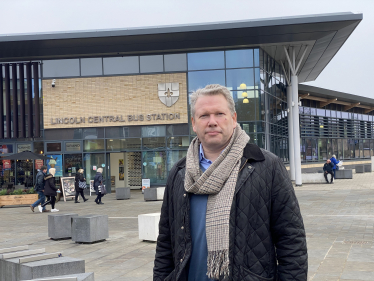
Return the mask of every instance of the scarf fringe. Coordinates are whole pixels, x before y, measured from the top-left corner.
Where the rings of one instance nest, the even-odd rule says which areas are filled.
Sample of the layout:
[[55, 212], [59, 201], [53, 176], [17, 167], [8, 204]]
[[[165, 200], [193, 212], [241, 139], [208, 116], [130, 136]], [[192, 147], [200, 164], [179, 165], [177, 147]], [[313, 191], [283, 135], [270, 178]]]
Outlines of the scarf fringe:
[[224, 249], [224, 250], [215, 251], [211, 252], [208, 252], [207, 270], [207, 274], [208, 278], [218, 280], [220, 276], [228, 277], [229, 275], [229, 264], [228, 249]]

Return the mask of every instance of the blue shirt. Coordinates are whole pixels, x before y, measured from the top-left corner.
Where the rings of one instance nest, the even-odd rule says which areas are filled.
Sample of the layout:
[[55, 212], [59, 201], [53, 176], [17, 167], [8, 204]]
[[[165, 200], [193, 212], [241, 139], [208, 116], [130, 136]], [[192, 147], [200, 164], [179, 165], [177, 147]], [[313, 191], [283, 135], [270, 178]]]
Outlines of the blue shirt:
[[[212, 281], [206, 276], [207, 270], [207, 259], [208, 253], [206, 235], [206, 211], [207, 207], [208, 195], [191, 194], [190, 199], [190, 223], [191, 229], [192, 249], [190, 261], [189, 266], [188, 281]], [[200, 167], [204, 173], [213, 162], [205, 158], [201, 143], [200, 143], [200, 151], [199, 155], [200, 163]]]

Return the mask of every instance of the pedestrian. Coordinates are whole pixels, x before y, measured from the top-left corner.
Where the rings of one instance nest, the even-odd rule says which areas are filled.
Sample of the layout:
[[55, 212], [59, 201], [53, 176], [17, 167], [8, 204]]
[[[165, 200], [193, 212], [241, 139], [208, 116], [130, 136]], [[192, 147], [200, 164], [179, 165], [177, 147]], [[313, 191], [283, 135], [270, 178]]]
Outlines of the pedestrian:
[[102, 197], [104, 196], [105, 192], [103, 184], [103, 178], [102, 173], [103, 169], [98, 167], [97, 172], [94, 178], [94, 187], [97, 197], [95, 200], [96, 204], [105, 204], [101, 202]]
[[84, 169], [79, 169], [75, 176], [75, 191], [76, 189], [75, 196], [75, 203], [80, 203], [78, 200], [79, 193], [84, 201], [85, 202], [89, 200], [85, 198], [84, 194], [84, 190], [86, 186], [86, 180], [84, 177], [83, 172], [84, 174]]
[[[31, 205], [30, 206], [31, 209], [34, 213], [34, 208], [38, 206], [39, 204], [43, 205], [45, 203], [44, 184], [44, 178], [47, 171], [47, 167], [46, 166], [42, 166], [40, 170], [38, 172], [36, 176], [36, 180], [35, 189], [39, 197], [40, 198]], [[50, 212], [44, 206], [42, 209], [42, 212]]]
[[48, 204], [51, 204], [52, 210], [51, 208], [51, 212], [58, 212], [59, 210], [55, 208], [56, 198], [58, 192], [60, 192], [58, 188], [55, 185], [55, 176], [54, 178], [55, 172], [55, 168], [50, 168], [49, 170], [49, 174], [46, 175], [44, 179], [45, 180], [44, 193], [47, 198], [47, 201], [43, 204], [38, 206], [40, 212], [42, 212], [42, 208]]
[[336, 177], [336, 170], [340, 170], [339, 169], [338, 163], [341, 162], [336, 159], [336, 155], [332, 155], [332, 157], [330, 159], [334, 166], [333, 168], [334, 180]]
[[190, 96], [193, 131], [198, 135], [192, 141], [187, 152], [187, 156], [178, 161], [170, 171], [165, 190], [161, 213], [154, 266], [154, 280], [303, 280], [307, 280], [307, 250], [304, 226], [298, 202], [290, 179], [281, 159], [270, 152], [249, 143], [249, 137], [238, 124], [234, 101], [229, 90], [222, 85], [210, 85], [198, 90]]
[[333, 169], [334, 165], [329, 158], [328, 160], [327, 158], [326, 162], [323, 167], [324, 175], [326, 182], [327, 183], [329, 183], [327, 176], [329, 173], [331, 176], [330, 184], [332, 184], [333, 183], [334, 175]]

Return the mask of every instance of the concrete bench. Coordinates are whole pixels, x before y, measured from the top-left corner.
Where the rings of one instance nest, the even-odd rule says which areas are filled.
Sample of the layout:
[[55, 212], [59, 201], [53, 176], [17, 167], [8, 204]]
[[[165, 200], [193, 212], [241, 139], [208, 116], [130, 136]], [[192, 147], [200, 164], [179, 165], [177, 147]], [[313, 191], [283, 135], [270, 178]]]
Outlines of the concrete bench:
[[350, 169], [339, 169], [341, 170], [336, 170], [335, 174], [335, 178], [338, 179], [352, 179], [353, 177], [353, 171]]
[[58, 276], [43, 278], [41, 278], [29, 280], [20, 280], [23, 281], [94, 281], [94, 275], [95, 274], [92, 272], [87, 273], [73, 274]]
[[[40, 260], [26, 262], [22, 262], [20, 257], [16, 257], [8, 259], [0, 259], [0, 281], [9, 281], [30, 280], [38, 278], [53, 277], [51, 276], [85, 273], [85, 261], [80, 259], [73, 258], [67, 257], [58, 257]], [[27, 258], [30, 260], [37, 255], [31, 255], [27, 256], [23, 256], [22, 258]]]
[[364, 167], [364, 165], [356, 165], [355, 168], [355, 172], [358, 173], [364, 173], [365, 172]]
[[48, 215], [48, 236], [52, 239], [60, 239], [71, 238], [71, 232], [72, 218], [78, 216], [78, 214], [72, 213], [69, 213], [65, 214], [54, 214]]
[[122, 187], [124, 188], [120, 187], [122, 188], [115, 188], [116, 194], [116, 200], [121, 200], [130, 199], [131, 196], [130, 189], [129, 187]]
[[[308, 184], [309, 183], [325, 183], [326, 181], [323, 173], [302, 173], [301, 175], [302, 179], [302, 183]], [[331, 179], [331, 175], [328, 175], [328, 180], [330, 181]]]
[[164, 194], [165, 190], [165, 187], [156, 187], [152, 188], [148, 188], [144, 189], [144, 200], [147, 201], [162, 201], [163, 199]]
[[369, 165], [364, 165], [364, 172], [372, 172], [372, 168], [370, 163]]
[[144, 214], [138, 215], [138, 221], [139, 239], [149, 241], [157, 241], [157, 238], [159, 233], [159, 229], [160, 213], [151, 213], [149, 214]]
[[86, 215], [84, 216], [72, 217], [72, 240], [77, 243], [92, 243], [96, 242], [103, 241], [109, 237], [108, 224], [108, 215]]

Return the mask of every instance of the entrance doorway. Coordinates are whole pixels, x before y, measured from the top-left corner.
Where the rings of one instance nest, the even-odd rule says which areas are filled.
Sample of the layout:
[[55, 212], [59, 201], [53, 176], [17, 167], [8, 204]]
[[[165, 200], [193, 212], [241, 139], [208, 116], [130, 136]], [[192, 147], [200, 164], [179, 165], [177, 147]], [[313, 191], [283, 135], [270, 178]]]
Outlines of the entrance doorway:
[[112, 192], [114, 192], [116, 187], [129, 187], [132, 189], [140, 189], [142, 184], [141, 158], [141, 152], [133, 151], [135, 152], [130, 152], [110, 153], [110, 183]]

